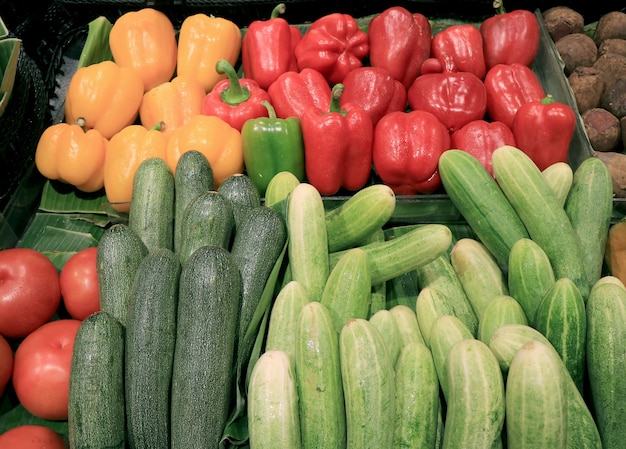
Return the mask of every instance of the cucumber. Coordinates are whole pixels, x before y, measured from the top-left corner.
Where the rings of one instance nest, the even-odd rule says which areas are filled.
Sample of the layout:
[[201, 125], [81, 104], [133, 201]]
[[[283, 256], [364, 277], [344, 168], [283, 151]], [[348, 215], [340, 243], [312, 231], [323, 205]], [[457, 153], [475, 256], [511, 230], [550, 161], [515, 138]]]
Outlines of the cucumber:
[[430, 333], [433, 323], [442, 315], [456, 315], [454, 309], [454, 304], [440, 291], [432, 287], [426, 287], [421, 289], [417, 296], [415, 310], [418, 324], [426, 346], [430, 348]]
[[578, 289], [574, 283], [569, 278], [562, 278], [557, 280], [553, 286], [544, 296], [538, 307], [535, 319], [535, 328], [547, 338], [558, 353], [579, 390], [583, 393], [583, 382], [585, 367], [586, 325], [587, 327], [585, 305]]
[[465, 237], [459, 240], [454, 244], [450, 253], [451, 264], [456, 272], [479, 323], [486, 307], [497, 295], [508, 295], [508, 288], [503, 271], [498, 264], [495, 258], [482, 243], [474, 239]]
[[594, 286], [588, 300], [586, 309], [587, 317], [587, 334], [586, 359], [592, 402], [604, 449], [622, 448], [626, 439], [626, 404], [623, 399], [626, 395], [626, 359], [624, 355], [626, 351], [626, 290], [614, 283], [606, 282], [599, 286]]
[[346, 446], [346, 421], [339, 349], [339, 337], [328, 309], [321, 302], [310, 302], [303, 307], [298, 320], [298, 332], [296, 342], [296, 380], [299, 402], [301, 439], [303, 449], [332, 448], [340, 449]]
[[263, 353], [253, 367], [250, 379], [247, 401], [247, 407], [249, 442], [251, 449], [272, 449], [276, 448], [293, 449], [302, 449], [300, 425], [298, 396], [294, 368], [290, 358], [285, 352], [278, 350], [271, 350]]
[[292, 279], [298, 281], [304, 288], [311, 301], [320, 301], [330, 272], [328, 244], [324, 206], [321, 195], [317, 189], [309, 183], [298, 183], [290, 195], [287, 210], [287, 226], [289, 237], [288, 256]]
[[500, 266], [507, 267], [509, 254], [514, 243], [521, 238], [528, 237], [528, 233], [523, 222], [492, 176], [480, 162], [472, 155], [462, 150], [454, 149], [442, 153], [439, 160], [439, 171], [443, 185], [450, 199], [459, 210], [478, 238], [494, 256]]
[[100, 309], [110, 314], [125, 327], [135, 274], [141, 262], [148, 252], [147, 247], [138, 235], [127, 224], [116, 223], [104, 231], [99, 241], [96, 256]]
[[283, 171], [276, 174], [270, 181], [266, 190], [264, 200], [265, 205], [269, 207], [274, 207], [285, 200], [297, 185], [300, 184], [300, 180], [291, 172], [287, 171]]
[[548, 185], [555, 195], [562, 207], [564, 205], [567, 197], [571, 188], [573, 181], [573, 171], [570, 165], [565, 162], [556, 162], [542, 170], [542, 174]]
[[151, 157], [141, 162], [135, 173], [133, 181], [133, 192], [131, 200], [128, 221], [128, 225], [142, 240], [149, 250], [161, 247], [173, 250], [174, 233], [175, 197], [175, 185], [174, 176], [170, 167], [164, 159], [156, 157]]
[[171, 394], [171, 448], [191, 449], [195, 448], [218, 447], [227, 421], [234, 377], [233, 362], [237, 325], [239, 299], [242, 289], [240, 275], [231, 255], [226, 249], [215, 246], [204, 246], [195, 251], [181, 270], [177, 319], [177, 332], [173, 364]]
[[214, 181], [212, 168], [210, 163], [205, 155], [199, 151], [195, 150], [190, 150], [181, 154], [176, 166], [174, 179], [175, 195], [174, 202], [175, 206], [174, 221], [174, 251], [178, 254], [181, 243], [181, 231], [183, 214], [187, 206], [195, 196], [210, 190], [214, 190]]
[[181, 225], [181, 237], [178, 254], [181, 265], [185, 265], [194, 251], [203, 246], [213, 245], [228, 249], [234, 228], [234, 216], [230, 202], [216, 190], [208, 190], [193, 198], [184, 212]]
[[369, 315], [371, 295], [371, 275], [369, 267], [369, 257], [366, 252], [359, 248], [352, 248], [343, 254], [328, 276], [320, 301], [328, 310], [338, 334], [350, 318], [358, 318], [367, 319]]
[[492, 300], [485, 308], [482, 319], [479, 323], [478, 332], [478, 339], [484, 343], [488, 344], [494, 332], [503, 325], [508, 324], [520, 324], [527, 325], [528, 322], [522, 308], [515, 298], [508, 295], [497, 295]]
[[70, 448], [85, 449], [97, 447], [104, 448], [125, 449], [126, 443], [124, 385], [124, 327], [114, 316], [107, 312], [101, 311], [92, 314], [82, 321], [75, 336], [72, 353], [68, 391], [68, 431]]
[[567, 448], [567, 395], [561, 360], [549, 347], [537, 341], [531, 341], [522, 346], [511, 361], [506, 384], [506, 425], [507, 447], [512, 449], [537, 448]]
[[235, 173], [226, 178], [216, 190], [229, 201], [233, 212], [234, 220], [234, 228], [235, 232], [241, 224], [246, 214], [253, 208], [261, 205], [260, 193], [251, 179], [247, 175], [240, 173]]
[[127, 436], [130, 448], [143, 448], [170, 447], [170, 390], [176, 333], [176, 321], [180, 266], [179, 260], [172, 250], [164, 248], [157, 248], [144, 257], [136, 273], [128, 313], [125, 336], [125, 357], [124, 372]]
[[488, 346], [479, 340], [473, 339], [462, 339], [453, 344], [449, 350], [444, 366], [447, 381], [446, 412], [444, 427], [443, 448], [484, 449], [500, 446], [506, 408], [504, 383], [498, 362]]
[[[383, 310], [387, 308], [387, 281], [376, 284], [373, 284], [371, 288], [369, 317], [370, 317], [378, 311]], [[362, 244], [381, 242], [385, 240], [385, 232], [383, 228], [379, 228], [371, 233], [371, 234], [362, 241]]]
[[520, 239], [513, 247], [510, 254], [507, 283], [510, 295], [516, 299], [522, 308], [529, 324], [533, 327], [537, 309], [543, 297], [556, 281], [551, 264], [546, 254], [538, 244], [530, 239]]
[[385, 338], [385, 344], [389, 353], [392, 366], [395, 366], [401, 350], [404, 345], [396, 319], [390, 311], [386, 309], [381, 309], [370, 317], [369, 320], [379, 331]]
[[389, 310], [396, 322], [402, 342], [402, 346], [415, 341], [425, 344], [417, 319], [416, 312], [409, 307], [404, 305], [399, 304], [390, 308]]
[[564, 206], [582, 248], [583, 262], [590, 288], [601, 278], [604, 256], [613, 209], [613, 187], [611, 175], [605, 163], [596, 157], [590, 157], [583, 160], [574, 173], [572, 186]]
[[441, 402], [439, 392], [439, 383], [431, 352], [424, 344], [414, 342], [404, 346], [395, 365], [395, 400], [396, 408], [393, 447], [398, 448], [435, 448], [437, 440], [438, 421], [441, 416]]
[[[370, 243], [359, 247], [367, 253], [370, 261], [371, 275], [373, 285], [392, 279], [430, 262], [448, 250], [452, 241], [452, 233], [446, 225], [440, 224], [425, 224], [414, 227], [397, 237], [381, 242]], [[331, 269], [339, 259], [347, 250], [330, 253], [329, 257]]]
[[477, 333], [478, 323], [478, 319], [469, 301], [459, 278], [450, 261], [448, 253], [441, 255], [429, 263], [421, 266], [416, 269], [418, 285], [422, 289], [429, 287], [434, 288], [444, 294], [454, 306], [454, 311], [453, 315], [457, 316], [467, 327], [475, 337]]
[[276, 349], [284, 351], [291, 357], [295, 357], [295, 348], [297, 333], [298, 318], [303, 307], [309, 302], [303, 287], [296, 281], [290, 281], [280, 289], [274, 301], [270, 314], [265, 347], [266, 351]]
[[355, 318], [348, 321], [340, 332], [339, 341], [341, 375], [345, 401], [346, 425], [346, 449], [377, 448], [389, 448], [393, 443], [395, 415], [395, 388], [394, 371], [382, 336], [376, 327], [367, 320]]
[[567, 277], [574, 281], [585, 301], [590, 291], [583, 262], [582, 249], [577, 235], [568, 216], [532, 160], [521, 150], [515, 147], [505, 145], [495, 150], [492, 156], [492, 162], [495, 175], [501, 188], [517, 212], [528, 231], [529, 236], [544, 250], [552, 265], [556, 279]]
[[395, 209], [396, 200], [394, 192], [389, 186], [382, 184], [374, 184], [357, 191], [344, 202], [326, 213], [326, 220], [329, 252], [333, 252], [348, 249], [357, 245], [372, 233], [387, 223], [392, 216]]

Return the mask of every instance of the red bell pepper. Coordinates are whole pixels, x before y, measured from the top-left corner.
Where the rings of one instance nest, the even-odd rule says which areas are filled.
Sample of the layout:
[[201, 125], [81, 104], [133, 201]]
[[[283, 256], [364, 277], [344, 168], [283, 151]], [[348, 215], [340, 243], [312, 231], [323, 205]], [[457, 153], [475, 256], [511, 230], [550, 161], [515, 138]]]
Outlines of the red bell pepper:
[[466, 151], [475, 157], [486, 169], [493, 177], [493, 171], [491, 157], [494, 150], [505, 145], [516, 146], [516, 142], [512, 130], [502, 122], [495, 121], [491, 122], [484, 120], [474, 120], [451, 134], [450, 147]]
[[483, 50], [483, 39], [479, 30], [475, 25], [469, 24], [459, 24], [450, 26], [436, 34], [432, 39], [431, 46], [431, 56], [440, 61], [443, 72], [471, 72], [482, 80], [486, 73], [486, 68]]
[[529, 68], [522, 64], [515, 63], [511, 64], [498, 64], [489, 69], [483, 81], [487, 94], [487, 112], [491, 120], [504, 122], [507, 126], [512, 127], [514, 117], [521, 105], [527, 102], [541, 100], [546, 94], [536, 74]]
[[412, 13], [402, 6], [393, 6], [385, 10], [371, 20], [368, 28], [369, 44], [369, 57], [370, 65], [387, 69], [395, 79], [401, 82], [406, 90], [421, 72], [422, 63], [430, 56], [431, 37], [432, 31], [429, 20], [421, 13]]
[[540, 38], [540, 27], [537, 17], [533, 12], [521, 9], [505, 12], [502, 1], [497, 1], [497, 14], [482, 21], [479, 28], [484, 40], [484, 54], [487, 70], [497, 64], [505, 64], [518, 63], [529, 66], [533, 63], [539, 48]]
[[532, 159], [541, 171], [557, 162], [568, 162], [569, 148], [576, 125], [576, 115], [573, 109], [567, 104], [555, 101], [550, 94], [541, 100], [529, 102], [521, 106], [514, 119], [512, 130], [518, 147]]
[[330, 85], [341, 83], [348, 72], [363, 65], [362, 61], [369, 52], [368, 37], [367, 33], [360, 28], [355, 18], [348, 14], [336, 13], [331, 13], [316, 20], [312, 23], [295, 48], [295, 54], [299, 69], [313, 68], [322, 73]]
[[393, 78], [387, 70], [381, 67], [373, 67], [369, 66], [355, 69], [348, 73], [344, 79], [344, 90], [340, 100], [342, 105], [349, 103], [353, 103], [359, 105], [369, 113], [374, 126], [386, 114], [393, 111], [405, 111], [407, 102], [407, 94], [406, 90], [401, 82]]
[[230, 63], [225, 60], [220, 60], [216, 65], [217, 73], [226, 73], [228, 78], [217, 83], [205, 97], [201, 106], [201, 114], [220, 117], [234, 128], [240, 131], [247, 120], [255, 118], [268, 116], [267, 108], [261, 102], [270, 100], [268, 93], [258, 85], [257, 81], [247, 78], [239, 78]]
[[449, 131], [453, 132], [471, 121], [484, 118], [487, 106], [487, 97], [484, 84], [478, 77], [470, 72], [444, 72], [442, 73], [431, 73], [422, 75], [417, 78], [408, 90], [407, 95], [409, 107], [413, 110], [423, 110], [434, 114], [440, 122], [444, 124]]
[[330, 106], [331, 89], [323, 75], [317, 70], [310, 68], [304, 68], [300, 72], [290, 71], [279, 76], [276, 81], [272, 83], [268, 89], [268, 93], [272, 104], [276, 112], [277, 117], [281, 118], [296, 117], [301, 118], [305, 111], [311, 107], [315, 107], [321, 110], [328, 110]]
[[313, 107], [306, 110], [301, 119], [301, 123], [305, 155], [305, 169], [307, 181], [319, 190], [322, 195], [334, 195], [342, 188], [352, 191], [362, 188], [367, 182], [371, 174], [372, 160], [372, 148], [374, 128], [369, 114], [358, 105], [347, 103], [340, 107], [340, 98], [344, 85], [338, 84], [333, 87], [330, 109], [325, 111]]
[[417, 110], [408, 112], [393, 112], [386, 115], [380, 120], [374, 131], [373, 156], [374, 169], [385, 185], [390, 186], [395, 193], [401, 195], [430, 194], [436, 191], [441, 185], [441, 180], [438, 169], [438, 163], [440, 155], [450, 148], [450, 136], [446, 127], [430, 112]]
[[250, 23], [242, 41], [241, 57], [244, 75], [256, 81], [262, 89], [267, 89], [271, 83], [277, 79], [279, 75], [290, 70], [297, 71], [297, 63], [294, 52], [295, 45], [301, 38], [300, 30], [296, 27], [289, 24], [280, 14], [284, 13], [286, 8], [284, 3], [280, 3], [273, 10], [269, 20], [256, 20]]

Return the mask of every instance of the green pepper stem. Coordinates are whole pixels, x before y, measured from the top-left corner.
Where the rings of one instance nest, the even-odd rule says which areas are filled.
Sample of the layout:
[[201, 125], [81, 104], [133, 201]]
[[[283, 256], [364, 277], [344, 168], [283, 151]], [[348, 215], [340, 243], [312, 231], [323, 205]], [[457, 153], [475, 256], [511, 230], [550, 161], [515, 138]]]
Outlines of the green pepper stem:
[[236, 72], [231, 64], [226, 59], [221, 59], [216, 64], [216, 71], [220, 74], [226, 74], [229, 80], [229, 86], [221, 92], [221, 97], [224, 102], [232, 106], [236, 106], [246, 101], [250, 98], [250, 91], [246, 87], [242, 86]]
[[268, 112], [268, 118], [272, 119], [276, 119], [277, 118], [276, 114], [275, 109], [271, 103], [270, 102], [266, 100], [262, 100], [261, 103], [267, 110]]
[[555, 101], [552, 95], [551, 94], [547, 94], [541, 101], [542, 104], [546, 104], [545, 105], [554, 103]]
[[87, 130], [86, 123], [86, 119], [83, 117], [79, 117], [75, 120], [75, 124], [78, 125], [85, 133]]
[[503, 0], [494, 0], [493, 3], [493, 8], [496, 9], [496, 14], [502, 14], [506, 13], [506, 11], [504, 7], [504, 3]]
[[280, 4], [276, 5], [272, 11], [270, 18], [273, 19], [279, 17], [280, 15], [285, 13], [286, 9], [286, 5], [283, 3], [278, 3]]
[[331, 92], [330, 107], [330, 112], [338, 112], [342, 113], [340, 102], [341, 94], [342, 96], [344, 89], [344, 85], [341, 83], [339, 83], [334, 85]]

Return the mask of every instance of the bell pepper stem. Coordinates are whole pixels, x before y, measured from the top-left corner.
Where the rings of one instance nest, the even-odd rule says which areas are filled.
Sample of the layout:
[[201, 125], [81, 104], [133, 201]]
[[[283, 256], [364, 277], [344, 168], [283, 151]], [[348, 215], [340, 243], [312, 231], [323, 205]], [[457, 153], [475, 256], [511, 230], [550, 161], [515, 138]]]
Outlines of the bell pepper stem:
[[340, 98], [343, 93], [344, 89], [344, 85], [342, 83], [338, 83], [333, 86], [331, 93], [330, 106], [330, 112], [337, 112], [341, 113], [345, 115], [344, 111], [342, 111], [340, 103]]
[[542, 104], [546, 104], [545, 105], [554, 103], [555, 101], [552, 95], [551, 94], [547, 94], [541, 101]]
[[78, 125], [85, 133], [87, 130], [86, 123], [86, 119], [83, 117], [79, 117], [75, 120], [75, 124]]
[[496, 14], [504, 14], [506, 11], [504, 7], [504, 3], [503, 0], [494, 0], [493, 3], [493, 8], [496, 9]]
[[266, 100], [262, 100], [261, 103], [267, 110], [268, 112], [268, 118], [271, 119], [275, 119], [277, 118], [276, 114], [275, 109], [271, 104], [270, 102]]
[[226, 59], [221, 59], [216, 64], [216, 71], [220, 74], [226, 74], [229, 80], [229, 86], [221, 92], [221, 97], [224, 102], [232, 106], [236, 106], [246, 101], [250, 98], [250, 91], [244, 86], [242, 86], [236, 72], [231, 64]]
[[278, 3], [280, 4], [276, 5], [272, 11], [270, 18], [273, 19], [278, 17], [282, 14], [284, 14], [286, 10], [286, 6], [285, 3]]

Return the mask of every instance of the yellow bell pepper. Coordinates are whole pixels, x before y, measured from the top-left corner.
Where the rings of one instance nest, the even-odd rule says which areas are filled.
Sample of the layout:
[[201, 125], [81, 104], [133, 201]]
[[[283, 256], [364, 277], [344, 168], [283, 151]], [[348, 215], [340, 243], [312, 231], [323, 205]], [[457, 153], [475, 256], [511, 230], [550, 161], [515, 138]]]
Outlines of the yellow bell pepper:
[[235, 23], [225, 18], [210, 16], [202, 13], [198, 13], [185, 18], [180, 27], [178, 42], [177, 75], [192, 76], [200, 80], [207, 94], [218, 81], [226, 78], [226, 74], [221, 74], [216, 71], [216, 63], [222, 59], [226, 59], [231, 65], [235, 65], [240, 54], [242, 38], [240, 29]]
[[97, 129], [106, 139], [110, 139], [113, 135], [136, 120], [144, 91], [143, 82], [137, 73], [130, 67], [121, 67], [113, 61], [105, 61], [79, 68], [71, 78], [66, 95], [65, 104], [65, 122], [74, 123], [79, 119], [84, 119], [86, 129]]
[[57, 123], [46, 128], [40, 137], [35, 153], [35, 164], [40, 173], [48, 179], [57, 180], [74, 186], [79, 190], [86, 192], [96, 192], [104, 187], [104, 165], [108, 144], [108, 140], [98, 131], [94, 129], [86, 130], [79, 124]]
[[128, 212], [130, 208], [130, 202], [132, 198], [133, 182], [135, 173], [139, 165], [146, 159], [156, 157], [166, 160], [167, 138], [157, 126], [148, 129], [141, 125], [128, 125], [110, 139], [104, 165], [104, 186], [106, 195], [109, 202], [114, 209], [121, 212]]
[[114, 22], [109, 35], [109, 46], [114, 60], [119, 66], [133, 68], [139, 75], [143, 82], [145, 91], [171, 79], [175, 72], [177, 61], [177, 45], [175, 29], [167, 14], [152, 8], [146, 7], [135, 11], [130, 11], [123, 14]]
[[153, 88], [144, 94], [139, 112], [141, 124], [148, 129], [158, 123], [163, 123], [162, 132], [169, 137], [174, 130], [189, 121], [192, 117], [201, 113], [201, 106], [205, 96], [204, 88], [197, 79], [190, 77], [177, 76], [170, 81], [161, 84]]
[[209, 162], [213, 171], [215, 188], [219, 187], [222, 182], [231, 175], [243, 172], [244, 168], [241, 133], [237, 129], [232, 127], [224, 120], [216, 116], [197, 115], [186, 124], [176, 129], [169, 138], [167, 149], [167, 162], [174, 173], [181, 154], [194, 149], [204, 154]]

